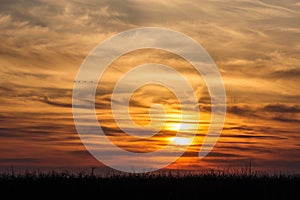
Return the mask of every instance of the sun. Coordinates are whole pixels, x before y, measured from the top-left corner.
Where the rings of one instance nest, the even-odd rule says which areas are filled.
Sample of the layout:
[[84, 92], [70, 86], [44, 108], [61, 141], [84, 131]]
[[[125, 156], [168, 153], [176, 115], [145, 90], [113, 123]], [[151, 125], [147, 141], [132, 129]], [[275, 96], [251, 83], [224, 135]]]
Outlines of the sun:
[[181, 123], [167, 123], [164, 128], [166, 130], [175, 131], [179, 131], [181, 126]]
[[198, 121], [194, 121], [196, 120], [194, 118], [189, 116], [185, 116], [185, 121], [182, 121], [183, 117], [181, 113], [170, 113], [172, 114], [167, 114], [167, 119], [169, 120], [165, 123], [164, 128], [164, 130], [174, 131], [179, 132], [177, 131], [186, 132], [194, 132], [197, 130], [198, 126]]
[[[187, 136], [188, 135], [194, 134], [197, 130], [199, 125], [191, 120], [187, 122], [181, 122], [182, 118], [183, 117], [179, 114], [171, 114], [167, 117], [169, 117], [170, 121], [166, 122], [163, 129], [168, 131], [177, 132], [177, 133], [180, 132]], [[192, 144], [193, 140], [193, 137], [188, 137], [180, 136], [182, 137], [173, 136], [175, 137], [171, 137], [165, 138], [172, 144], [177, 145], [181, 145], [183, 146]]]
[[174, 131], [179, 132], [177, 131], [186, 132], [190, 132], [194, 130], [195, 129], [194, 125], [195, 126], [194, 124], [182, 123], [166, 123], [164, 127], [165, 130]]
[[194, 138], [182, 137], [171, 137], [167, 139], [173, 144], [178, 145], [190, 145], [192, 143], [193, 139]]

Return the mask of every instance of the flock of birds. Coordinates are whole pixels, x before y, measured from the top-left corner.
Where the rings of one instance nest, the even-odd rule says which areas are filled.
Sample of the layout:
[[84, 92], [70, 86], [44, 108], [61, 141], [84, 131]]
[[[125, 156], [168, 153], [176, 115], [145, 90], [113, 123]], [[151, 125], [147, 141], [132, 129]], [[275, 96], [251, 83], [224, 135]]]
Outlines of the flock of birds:
[[74, 80], [74, 83], [78, 83], [91, 84], [98, 84], [98, 81], [88, 80]]

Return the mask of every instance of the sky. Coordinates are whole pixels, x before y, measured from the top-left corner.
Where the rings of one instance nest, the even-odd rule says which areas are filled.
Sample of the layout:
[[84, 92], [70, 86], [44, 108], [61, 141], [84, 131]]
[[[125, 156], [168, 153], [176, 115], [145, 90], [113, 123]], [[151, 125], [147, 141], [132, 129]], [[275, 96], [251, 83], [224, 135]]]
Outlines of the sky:
[[[137, 125], [146, 126], [150, 121], [148, 113], [151, 106], [156, 103], [161, 103], [167, 112], [167, 120], [161, 133], [150, 139], [137, 140], [124, 135], [116, 125], [112, 115], [110, 106], [112, 89], [122, 74], [136, 66], [147, 63], [159, 63], [173, 67], [185, 76], [194, 89], [201, 114], [199, 127], [190, 129], [189, 132], [196, 132], [196, 136], [192, 144], [180, 158], [166, 169], [189, 170], [241, 168], [250, 162], [255, 169], [266, 171], [300, 172], [300, 91], [299, 87], [300, 69], [300, 1], [294, 0], [240, 0], [226, 1], [222, 0], [202, 1], [191, 0], [157, 1], [125, 0], [57, 1], [43, 0], [21, 1], [0, 0], [0, 153], [0, 167], [40, 168], [69, 167], [82, 168], [103, 166], [84, 147], [75, 128], [72, 111], [72, 91], [77, 72], [85, 58], [100, 43], [117, 33], [138, 27], [159, 27], [172, 29], [186, 34], [203, 46], [215, 62], [223, 78], [227, 99], [227, 113], [222, 134], [211, 153], [203, 159], [199, 159], [197, 155], [208, 127], [210, 116], [210, 97], [206, 86], [202, 78], [196, 75], [190, 63], [169, 52], [158, 50], [140, 50], [127, 53], [113, 62], [103, 76], [98, 85], [95, 99], [98, 119], [110, 140], [126, 150], [136, 152], [146, 152], [158, 149], [169, 142], [173, 142], [180, 121], [178, 101], [171, 91], [159, 85], [147, 85], [135, 91], [130, 102], [131, 117]], [[152, 74], [164, 77], [164, 72], [153, 70]]]

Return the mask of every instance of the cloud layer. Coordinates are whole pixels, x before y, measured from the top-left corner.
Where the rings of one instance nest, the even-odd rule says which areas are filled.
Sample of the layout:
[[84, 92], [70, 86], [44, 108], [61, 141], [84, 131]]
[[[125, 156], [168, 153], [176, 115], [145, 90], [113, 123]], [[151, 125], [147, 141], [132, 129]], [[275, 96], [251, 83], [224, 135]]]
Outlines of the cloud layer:
[[[0, 165], [5, 167], [10, 165], [21, 166], [91, 166], [99, 164], [86, 151], [80, 141], [75, 129], [72, 116], [71, 103], [72, 88], [78, 68], [88, 53], [102, 41], [116, 33], [136, 27], [153, 26], [171, 28], [191, 36], [207, 50], [217, 64], [223, 77], [228, 97], [228, 114], [223, 134], [218, 144], [210, 156], [201, 161], [197, 160], [195, 152], [199, 150], [208, 120], [204, 117], [202, 121], [203, 127], [198, 134], [199, 138], [189, 152], [169, 168], [181, 168], [191, 163], [190, 169], [198, 169], [203, 167], [234, 166], [251, 159], [257, 160], [257, 168], [266, 169], [299, 170], [300, 162], [300, 137], [299, 133], [300, 111], [299, 99], [300, 93], [298, 84], [300, 77], [300, 5], [298, 0], [276, 1], [267, 0], [201, 1], [176, 0], [172, 1], [109, 0], [97, 1], [64, 1], [36, 0], [28, 2], [20, 1], [0, 0], [0, 116], [0, 149], [2, 153], [0, 157]], [[168, 64], [186, 75], [197, 92], [200, 110], [204, 112], [203, 116], [209, 117], [210, 106], [209, 95], [203, 81], [196, 77], [192, 67], [174, 55], [164, 52], [139, 52], [126, 55], [114, 62], [102, 80], [104, 84], [99, 86], [96, 99], [99, 119], [105, 120], [105, 125], [110, 135], [119, 135], [119, 130], [113, 124], [109, 108], [110, 100], [109, 93], [118, 77], [135, 65], [150, 61]], [[132, 100], [132, 110], [147, 120], [147, 110], [163, 90], [157, 89], [148, 97], [143, 97], [149, 93], [141, 89]], [[176, 101], [164, 97], [164, 104], [176, 111]]]

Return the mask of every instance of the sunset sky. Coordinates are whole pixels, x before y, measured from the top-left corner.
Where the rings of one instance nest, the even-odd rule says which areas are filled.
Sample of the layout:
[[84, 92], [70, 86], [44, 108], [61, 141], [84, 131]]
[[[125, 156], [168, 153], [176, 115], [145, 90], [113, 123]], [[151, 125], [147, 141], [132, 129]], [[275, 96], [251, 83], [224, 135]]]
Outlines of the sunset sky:
[[[201, 77], [196, 74], [190, 63], [178, 56], [162, 50], [139, 50], [128, 53], [113, 62], [100, 81], [97, 89], [96, 100], [97, 117], [112, 142], [129, 151], [138, 152], [153, 151], [169, 143], [192, 143], [181, 158], [166, 168], [180, 170], [190, 170], [240, 168], [251, 161], [255, 169], [266, 171], [300, 172], [300, 84], [300, 1], [296, 0], [238, 0], [228, 1], [220, 0], [206, 1], [188, 0], [160, 1], [123, 0], [59, 1], [42, 0], [24, 1], [0, 0], [0, 164], [1, 169], [12, 166], [18, 168], [44, 168], [64, 167], [69, 168], [102, 167], [103, 165], [90, 155], [83, 145], [75, 128], [72, 111], [72, 90], [77, 72], [85, 58], [98, 44], [117, 33], [133, 28], [146, 27], [160, 27], [172, 29], [186, 34], [202, 45], [211, 56], [218, 67], [224, 82], [227, 98], [227, 114], [222, 134], [212, 152], [202, 160], [197, 157], [209, 124], [210, 114], [210, 97], [206, 86]], [[172, 67], [185, 76], [195, 91], [200, 111], [200, 124], [191, 122], [185, 125], [187, 133], [197, 133], [194, 141], [181, 141], [174, 138], [180, 124], [180, 111], [178, 101], [171, 91], [159, 85], [146, 85], [138, 89], [131, 97], [130, 106], [131, 117], [137, 125], [146, 126], [150, 121], [148, 110], [154, 104], [162, 104], [167, 112], [167, 119], [160, 133], [149, 139], [136, 139], [122, 133], [113, 119], [110, 106], [111, 93], [118, 80], [127, 71], [144, 63], [159, 63]], [[150, 72], [163, 79], [171, 77], [158, 70]], [[141, 74], [140, 79], [148, 74]]]

